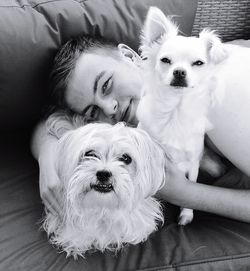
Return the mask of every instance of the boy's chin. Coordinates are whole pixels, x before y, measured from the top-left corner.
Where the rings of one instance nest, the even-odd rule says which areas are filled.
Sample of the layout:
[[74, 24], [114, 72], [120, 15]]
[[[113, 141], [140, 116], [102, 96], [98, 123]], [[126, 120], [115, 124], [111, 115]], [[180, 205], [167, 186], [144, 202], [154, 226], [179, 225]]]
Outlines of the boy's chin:
[[133, 100], [132, 108], [130, 117], [129, 117], [128, 121], [128, 125], [133, 127], [137, 127], [137, 126], [139, 122], [137, 118], [136, 113], [139, 102], [139, 100]]
[[137, 127], [137, 126], [139, 122], [136, 116], [134, 116], [129, 120], [128, 125], [132, 127]]
[[107, 117], [104, 113], [100, 113], [99, 117], [98, 118], [95, 122], [106, 123], [108, 123], [114, 125], [115, 123], [113, 119], [109, 117]]

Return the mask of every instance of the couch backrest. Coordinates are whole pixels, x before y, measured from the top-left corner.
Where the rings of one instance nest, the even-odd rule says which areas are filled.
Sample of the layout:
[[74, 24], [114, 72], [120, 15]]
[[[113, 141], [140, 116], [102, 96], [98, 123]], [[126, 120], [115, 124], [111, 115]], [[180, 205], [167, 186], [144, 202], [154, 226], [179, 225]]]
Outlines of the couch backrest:
[[86, 1], [77, 0], [0, 0], [0, 131], [23, 129], [30, 126], [37, 122], [48, 94], [48, 77], [54, 57], [60, 46], [72, 37], [84, 34], [94, 35], [98, 34], [109, 39], [125, 43], [137, 50], [140, 30], [149, 6], [153, 5], [159, 7], [168, 15], [177, 15], [176, 20], [180, 25], [181, 31], [188, 35], [191, 33], [196, 8], [197, 0], [91, 0]]

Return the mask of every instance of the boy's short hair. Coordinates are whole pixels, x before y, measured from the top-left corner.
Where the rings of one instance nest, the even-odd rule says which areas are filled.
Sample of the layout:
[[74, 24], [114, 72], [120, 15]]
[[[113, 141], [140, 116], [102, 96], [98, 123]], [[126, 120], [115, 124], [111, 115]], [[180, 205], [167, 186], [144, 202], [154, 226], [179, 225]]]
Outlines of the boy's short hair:
[[69, 109], [66, 103], [65, 98], [65, 94], [68, 84], [71, 75], [75, 68], [77, 60], [82, 53], [87, 53], [91, 51], [97, 49], [107, 49], [106, 53], [107, 55], [117, 57], [118, 55], [117, 44], [103, 39], [104, 38], [94, 38], [87, 35], [85, 36], [80, 36], [72, 39], [66, 42], [61, 48], [55, 57], [49, 80], [50, 88], [50, 104], [49, 109], [47, 109], [46, 115], [50, 114], [59, 109]]

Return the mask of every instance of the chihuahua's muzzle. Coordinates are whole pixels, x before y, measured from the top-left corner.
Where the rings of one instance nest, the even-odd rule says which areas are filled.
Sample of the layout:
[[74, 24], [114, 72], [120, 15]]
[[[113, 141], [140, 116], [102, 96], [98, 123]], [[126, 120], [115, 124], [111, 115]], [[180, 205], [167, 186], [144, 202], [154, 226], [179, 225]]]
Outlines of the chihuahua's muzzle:
[[178, 68], [173, 71], [173, 78], [170, 84], [171, 86], [176, 87], [188, 87], [186, 78], [187, 74], [186, 70], [179, 68]]

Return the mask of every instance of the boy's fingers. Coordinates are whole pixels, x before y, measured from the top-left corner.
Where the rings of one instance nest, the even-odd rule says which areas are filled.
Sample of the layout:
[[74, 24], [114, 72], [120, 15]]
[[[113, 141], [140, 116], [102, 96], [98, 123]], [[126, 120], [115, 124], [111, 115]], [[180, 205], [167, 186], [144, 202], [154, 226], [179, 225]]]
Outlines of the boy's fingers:
[[58, 214], [61, 219], [63, 215], [62, 210], [62, 206], [59, 200], [57, 199], [61, 197], [56, 197], [55, 195], [51, 194], [51, 196], [46, 195], [43, 199], [44, 204], [50, 213], [51, 212], [54, 216], [58, 216]]
[[58, 215], [56, 209], [56, 208], [53, 203], [50, 202], [52, 201], [48, 201], [45, 197], [43, 200], [43, 202], [47, 211], [55, 216], [56, 216]]
[[57, 212], [61, 219], [63, 216], [63, 206], [64, 204], [63, 199], [62, 190], [58, 191], [56, 191], [54, 192], [55, 206]]

